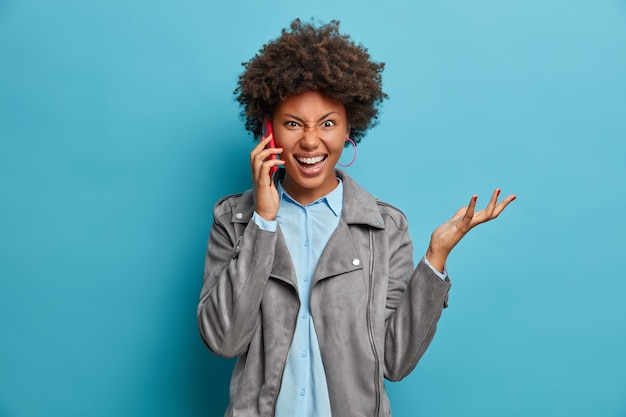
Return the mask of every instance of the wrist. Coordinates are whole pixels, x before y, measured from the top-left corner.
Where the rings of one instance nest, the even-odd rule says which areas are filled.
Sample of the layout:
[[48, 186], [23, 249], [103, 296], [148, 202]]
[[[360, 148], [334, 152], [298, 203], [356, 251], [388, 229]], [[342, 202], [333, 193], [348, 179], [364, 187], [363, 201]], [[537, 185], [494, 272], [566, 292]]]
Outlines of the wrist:
[[253, 214], [252, 219], [253, 221], [260, 229], [271, 232], [275, 232], [277, 228], [277, 222], [274, 220], [265, 220], [260, 214], [255, 211]]
[[428, 261], [432, 267], [441, 272], [443, 272], [445, 268], [445, 264], [448, 256], [442, 253], [435, 250], [429, 246], [426, 252], [425, 256]]
[[271, 221], [275, 221], [276, 219], [276, 213], [273, 214], [271, 213], [255, 210], [256, 214], [262, 219], [269, 222]]

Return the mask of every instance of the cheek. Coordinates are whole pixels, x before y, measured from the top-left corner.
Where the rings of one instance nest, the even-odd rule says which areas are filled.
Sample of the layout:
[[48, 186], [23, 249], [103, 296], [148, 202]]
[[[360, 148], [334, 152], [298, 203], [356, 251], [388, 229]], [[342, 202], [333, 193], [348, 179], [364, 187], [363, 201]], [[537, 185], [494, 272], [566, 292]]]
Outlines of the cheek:
[[344, 146], [346, 142], [346, 137], [345, 139], [344, 135], [333, 140], [332, 144], [329, 144], [336, 153], [342, 153], [344, 149]]
[[293, 147], [294, 143], [290, 140], [288, 135], [284, 135], [278, 134], [275, 133], [275, 140], [276, 144], [278, 147], [282, 147], [286, 151], [292, 147]]

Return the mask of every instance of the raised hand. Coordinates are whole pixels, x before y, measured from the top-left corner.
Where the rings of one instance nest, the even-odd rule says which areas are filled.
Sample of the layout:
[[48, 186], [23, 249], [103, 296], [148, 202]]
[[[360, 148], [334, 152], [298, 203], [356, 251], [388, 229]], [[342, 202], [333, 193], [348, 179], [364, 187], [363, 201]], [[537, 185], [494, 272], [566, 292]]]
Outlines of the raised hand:
[[483, 210], [475, 211], [477, 199], [476, 195], [472, 197], [468, 206], [460, 208], [450, 220], [439, 227], [432, 233], [430, 243], [426, 255], [426, 257], [432, 266], [438, 270], [443, 271], [446, 260], [448, 256], [456, 244], [474, 227], [479, 224], [495, 219], [507, 206], [511, 202], [516, 199], [516, 195], [511, 195], [498, 203], [497, 200], [500, 194], [500, 189], [496, 189], [492, 195], [487, 207]]
[[250, 161], [255, 201], [255, 210], [260, 216], [266, 220], [274, 220], [277, 214], [279, 206], [279, 197], [275, 186], [270, 175], [270, 167], [284, 164], [284, 161], [277, 159], [268, 159], [271, 154], [280, 154], [283, 148], [265, 148], [272, 138], [272, 134], [261, 139], [258, 144], [254, 147], [250, 154]]

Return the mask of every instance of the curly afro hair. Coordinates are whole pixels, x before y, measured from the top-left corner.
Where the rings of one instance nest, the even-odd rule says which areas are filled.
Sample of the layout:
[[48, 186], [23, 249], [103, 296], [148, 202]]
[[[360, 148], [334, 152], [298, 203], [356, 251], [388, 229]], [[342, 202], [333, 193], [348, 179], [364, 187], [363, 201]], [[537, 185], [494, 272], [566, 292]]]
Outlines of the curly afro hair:
[[387, 96], [382, 90], [382, 72], [385, 64], [372, 61], [365, 47], [355, 44], [348, 35], [339, 34], [339, 21], [334, 20], [319, 26], [296, 19], [290, 24], [290, 30], [283, 28], [281, 36], [264, 45], [251, 60], [242, 64], [244, 71], [239, 77], [234, 94], [242, 108], [241, 115], [245, 122], [245, 128], [257, 137], [260, 135], [262, 119], [267, 115], [271, 116], [276, 106], [287, 97], [311, 90], [316, 90], [344, 104], [346, 111], [352, 139], [359, 142], [367, 130], [376, 124], [380, 106]]

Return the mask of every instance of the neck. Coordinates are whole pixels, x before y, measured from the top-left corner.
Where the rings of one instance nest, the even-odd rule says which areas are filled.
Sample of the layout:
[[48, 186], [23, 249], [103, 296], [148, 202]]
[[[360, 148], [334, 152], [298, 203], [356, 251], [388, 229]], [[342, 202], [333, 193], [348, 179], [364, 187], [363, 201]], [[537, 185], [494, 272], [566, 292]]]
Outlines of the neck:
[[309, 188], [304, 187], [296, 183], [287, 173], [282, 181], [283, 188], [290, 196], [292, 198], [299, 203], [304, 206], [308, 205], [332, 192], [339, 184], [339, 180], [335, 177], [333, 177], [320, 186]]

